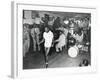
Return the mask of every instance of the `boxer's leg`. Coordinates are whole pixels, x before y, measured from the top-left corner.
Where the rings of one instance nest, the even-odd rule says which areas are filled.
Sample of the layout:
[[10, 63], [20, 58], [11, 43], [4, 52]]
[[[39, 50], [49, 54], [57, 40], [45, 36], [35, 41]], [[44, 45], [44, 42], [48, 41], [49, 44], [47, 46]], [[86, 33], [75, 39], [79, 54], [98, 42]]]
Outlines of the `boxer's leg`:
[[45, 57], [46, 69], [48, 66], [48, 56], [50, 49], [51, 48], [45, 48]]

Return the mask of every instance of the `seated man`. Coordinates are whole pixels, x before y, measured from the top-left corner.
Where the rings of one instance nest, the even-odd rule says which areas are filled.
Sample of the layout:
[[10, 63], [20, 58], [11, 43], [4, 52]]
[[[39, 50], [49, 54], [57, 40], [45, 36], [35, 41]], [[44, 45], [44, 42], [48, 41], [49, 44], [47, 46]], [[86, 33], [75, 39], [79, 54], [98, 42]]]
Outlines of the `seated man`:
[[76, 40], [78, 43], [82, 43], [83, 39], [83, 33], [81, 29], [80, 29], [74, 34], [73, 35], [73, 36]]
[[58, 39], [54, 41], [59, 43], [56, 44], [56, 52], [59, 52], [59, 50], [62, 51], [62, 49], [66, 44], [66, 36], [62, 33], [64, 32], [60, 32], [60, 35]]
[[66, 38], [66, 43], [65, 47], [67, 50], [67, 46], [68, 38], [67, 40], [68, 34], [68, 28], [67, 28], [63, 26], [60, 27], [55, 30], [59, 30], [62, 31]]
[[73, 36], [76, 40], [76, 44], [74, 45], [78, 45], [77, 46], [80, 50], [83, 46], [83, 32], [80, 28], [74, 35], [73, 33]]

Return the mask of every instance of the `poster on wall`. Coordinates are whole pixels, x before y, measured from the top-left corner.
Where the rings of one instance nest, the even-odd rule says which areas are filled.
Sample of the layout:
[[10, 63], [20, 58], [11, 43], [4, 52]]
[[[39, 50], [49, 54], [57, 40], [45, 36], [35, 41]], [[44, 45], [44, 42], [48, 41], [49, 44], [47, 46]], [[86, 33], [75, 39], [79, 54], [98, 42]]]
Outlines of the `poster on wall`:
[[96, 70], [96, 55], [93, 44], [93, 30], [96, 25], [96, 10], [95, 8], [77, 7], [64, 6], [54, 5], [40, 5], [27, 3], [23, 3], [13, 2], [12, 5], [12, 45], [12, 72], [11, 76], [15, 78], [18, 77], [26, 77], [33, 76], [31, 77], [39, 76], [43, 76], [48, 75], [48, 76], [52, 75], [65, 74], [74, 73], [78, 73], [95, 72]]

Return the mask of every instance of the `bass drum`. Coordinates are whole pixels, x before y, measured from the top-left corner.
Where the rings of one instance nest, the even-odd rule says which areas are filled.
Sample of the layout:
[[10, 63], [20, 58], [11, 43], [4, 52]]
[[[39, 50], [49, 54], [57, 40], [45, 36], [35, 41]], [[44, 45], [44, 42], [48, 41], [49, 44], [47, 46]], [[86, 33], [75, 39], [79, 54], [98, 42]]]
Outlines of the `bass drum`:
[[69, 48], [68, 51], [68, 55], [73, 58], [77, 57], [77, 56], [79, 52], [79, 50], [77, 46], [76, 45], [74, 46]]

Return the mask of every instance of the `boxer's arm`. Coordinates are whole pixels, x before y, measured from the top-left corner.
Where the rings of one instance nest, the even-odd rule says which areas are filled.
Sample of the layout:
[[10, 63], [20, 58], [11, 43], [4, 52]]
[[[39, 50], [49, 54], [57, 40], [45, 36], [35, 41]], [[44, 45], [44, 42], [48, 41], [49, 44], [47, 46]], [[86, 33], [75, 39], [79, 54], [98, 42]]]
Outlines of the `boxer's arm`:
[[45, 41], [44, 37], [39, 43], [40, 44], [44, 42]]

